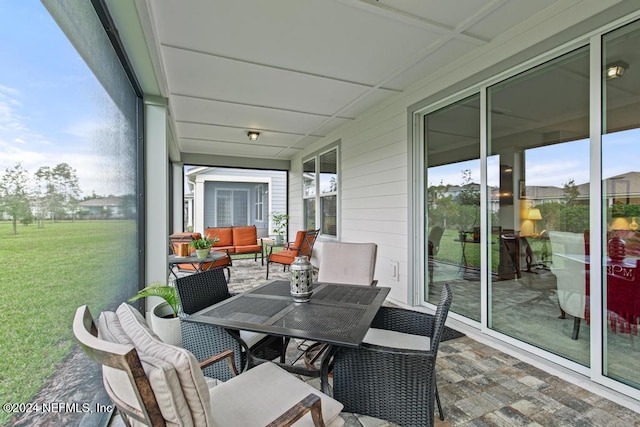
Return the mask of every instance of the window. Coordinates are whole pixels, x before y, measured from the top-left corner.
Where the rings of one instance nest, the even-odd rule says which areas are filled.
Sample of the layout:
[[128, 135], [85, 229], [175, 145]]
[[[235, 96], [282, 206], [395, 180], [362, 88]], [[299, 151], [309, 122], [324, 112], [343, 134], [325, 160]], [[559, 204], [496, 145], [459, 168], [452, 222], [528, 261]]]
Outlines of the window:
[[216, 190], [216, 226], [220, 227], [237, 226], [243, 226], [248, 225], [249, 206], [248, 201], [249, 195], [248, 191], [240, 190]]
[[337, 237], [338, 187], [338, 148], [334, 147], [328, 151], [321, 152], [303, 163], [303, 207], [304, 225], [306, 229], [317, 228], [316, 224], [320, 224], [320, 234]]
[[264, 215], [264, 185], [261, 184], [256, 186], [255, 191], [255, 222], [262, 222]]

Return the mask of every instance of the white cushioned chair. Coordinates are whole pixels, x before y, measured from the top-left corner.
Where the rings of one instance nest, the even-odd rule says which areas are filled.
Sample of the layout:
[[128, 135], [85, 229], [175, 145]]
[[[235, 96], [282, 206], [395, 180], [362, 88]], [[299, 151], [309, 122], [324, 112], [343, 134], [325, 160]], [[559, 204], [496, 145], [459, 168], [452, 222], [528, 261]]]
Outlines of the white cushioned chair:
[[73, 325], [74, 333], [85, 353], [103, 365], [103, 381], [108, 394], [125, 419], [132, 425], [173, 426], [257, 426], [274, 425], [316, 426], [321, 425], [339, 426], [344, 423], [339, 414], [343, 406], [338, 402], [291, 375], [273, 363], [264, 363], [225, 382], [202, 375], [201, 366], [226, 360], [235, 372], [232, 350], [211, 357], [200, 364], [189, 351], [162, 342], [147, 326], [141, 314], [125, 302], [115, 312], [104, 312], [99, 316], [97, 328], [87, 307], [83, 305], [77, 309]]
[[580, 321], [585, 318], [585, 312], [588, 298], [586, 294], [586, 280], [587, 274], [585, 258], [585, 242], [583, 233], [579, 233], [555, 231], [549, 231], [548, 235], [551, 243], [553, 261], [550, 267], [551, 272], [556, 276], [558, 301], [563, 314], [566, 313], [574, 317], [574, 326], [571, 339], [578, 340]]
[[377, 245], [373, 243], [323, 242], [318, 275], [318, 282], [325, 283], [331, 283], [352, 284], [368, 286], [373, 286], [378, 283], [374, 279], [375, 267], [377, 255]]

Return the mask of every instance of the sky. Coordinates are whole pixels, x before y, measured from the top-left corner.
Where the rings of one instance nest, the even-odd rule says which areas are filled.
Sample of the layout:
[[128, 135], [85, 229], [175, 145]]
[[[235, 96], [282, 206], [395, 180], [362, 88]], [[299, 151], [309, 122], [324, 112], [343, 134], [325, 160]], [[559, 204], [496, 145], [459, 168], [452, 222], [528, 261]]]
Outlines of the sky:
[[32, 174], [41, 166], [53, 167], [60, 163], [67, 163], [76, 170], [83, 195], [117, 193], [107, 179], [96, 172], [103, 168], [104, 156], [99, 155], [95, 139], [100, 129], [105, 127], [104, 116], [99, 109], [104, 107], [104, 92], [89, 69], [39, 0], [0, 0], [0, 174], [20, 161], [26, 170]]
[[[569, 180], [574, 180], [576, 185], [588, 183], [590, 166], [589, 161], [589, 141], [586, 139], [525, 150], [525, 181], [527, 186], [553, 186], [562, 188]], [[603, 136], [602, 165], [602, 177], [606, 178], [626, 173], [632, 171], [640, 171], [640, 163], [633, 161], [634, 157], [624, 154], [638, 152], [638, 141], [640, 141], [640, 129], [632, 129]], [[427, 181], [429, 186], [442, 184], [457, 185], [462, 185], [463, 171], [470, 170], [472, 181], [480, 184], [480, 160], [470, 160], [462, 162], [429, 168]], [[489, 156], [487, 171], [489, 185], [499, 186], [499, 156]]]

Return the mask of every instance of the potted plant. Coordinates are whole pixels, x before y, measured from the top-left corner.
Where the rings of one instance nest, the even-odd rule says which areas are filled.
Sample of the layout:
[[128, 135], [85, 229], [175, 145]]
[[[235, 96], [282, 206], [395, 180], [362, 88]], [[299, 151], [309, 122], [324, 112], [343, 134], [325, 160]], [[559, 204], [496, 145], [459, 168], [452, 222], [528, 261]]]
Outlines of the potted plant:
[[179, 300], [176, 288], [159, 282], [154, 282], [140, 291], [135, 295], [127, 300], [130, 303], [142, 298], [151, 297], [158, 297], [164, 301], [156, 305], [151, 310], [151, 314], [150, 325], [152, 329], [164, 343], [180, 346], [182, 341], [181, 336], [180, 319], [178, 318], [179, 306]]
[[286, 213], [274, 212], [272, 214], [273, 227], [274, 225], [273, 231], [276, 236], [276, 244], [282, 244], [284, 240], [284, 234], [286, 231], [287, 224], [289, 217]]
[[196, 256], [200, 259], [204, 259], [208, 257], [211, 248], [219, 239], [218, 237], [214, 237], [210, 240], [206, 235], [200, 239], [192, 240], [190, 246], [196, 251]]

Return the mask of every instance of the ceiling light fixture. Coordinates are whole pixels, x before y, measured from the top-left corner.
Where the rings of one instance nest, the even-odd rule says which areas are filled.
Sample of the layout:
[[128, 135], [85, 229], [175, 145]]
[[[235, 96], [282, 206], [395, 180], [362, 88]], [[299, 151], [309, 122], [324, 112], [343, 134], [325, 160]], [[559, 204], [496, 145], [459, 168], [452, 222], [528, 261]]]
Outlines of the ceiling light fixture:
[[247, 134], [250, 141], [256, 141], [258, 138], [260, 134], [259, 132], [255, 131], [249, 131]]
[[622, 77], [625, 71], [629, 66], [628, 64], [622, 61], [617, 61], [607, 65], [606, 68], [606, 79], [612, 79]]

